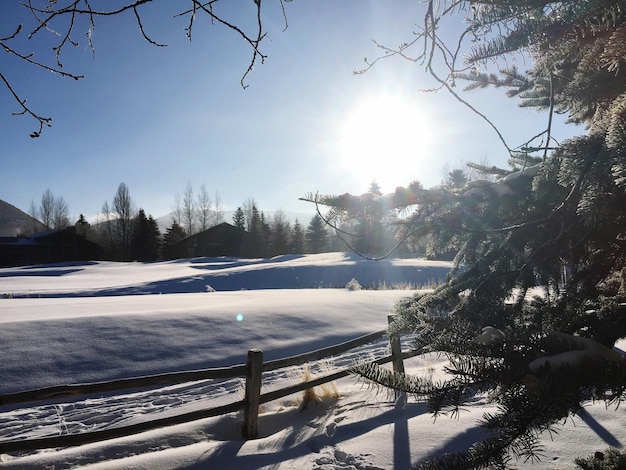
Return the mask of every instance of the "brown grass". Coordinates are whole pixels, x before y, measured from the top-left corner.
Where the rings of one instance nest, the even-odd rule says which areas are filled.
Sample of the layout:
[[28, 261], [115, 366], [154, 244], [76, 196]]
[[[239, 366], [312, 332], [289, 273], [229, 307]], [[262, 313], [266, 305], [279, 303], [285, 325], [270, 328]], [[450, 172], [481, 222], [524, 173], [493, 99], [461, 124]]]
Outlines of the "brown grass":
[[[301, 400], [300, 407], [301, 409], [305, 409], [309, 406], [318, 404], [328, 399], [334, 399], [339, 397], [339, 393], [335, 382], [329, 382], [316, 387], [314, 387], [304, 390]], [[301, 379], [304, 382], [314, 379], [314, 375], [311, 371], [309, 364], [308, 363], [303, 365]]]

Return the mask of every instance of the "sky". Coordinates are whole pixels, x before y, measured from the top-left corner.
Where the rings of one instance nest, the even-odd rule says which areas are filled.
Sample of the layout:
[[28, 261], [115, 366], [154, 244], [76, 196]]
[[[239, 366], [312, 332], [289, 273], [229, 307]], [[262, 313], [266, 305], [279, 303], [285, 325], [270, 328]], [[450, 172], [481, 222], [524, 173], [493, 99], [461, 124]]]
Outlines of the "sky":
[[[471, 161], [506, 166], [507, 154], [495, 131], [444, 92], [420, 92], [433, 85], [419, 64], [401, 59], [384, 60], [364, 74], [353, 74], [364, 67], [364, 57], [375, 58], [379, 51], [373, 41], [394, 47], [410, 39], [424, 15], [424, 3], [393, 0], [300, 0], [284, 3], [288, 26], [287, 30], [279, 2], [264, 1], [263, 21], [268, 35], [260, 47], [267, 58], [246, 77], [246, 89], [239, 83], [250, 62], [251, 50], [235, 33], [198, 15], [190, 43], [185, 36], [186, 19], [174, 16], [181, 4], [157, 0], [139, 9], [145, 33], [167, 47], [155, 47], [142, 38], [133, 14], [97, 19], [92, 35], [95, 52], [93, 56], [85, 41], [88, 24], [79, 22], [73, 38], [80, 45], [66, 48], [62, 56], [65, 71], [86, 76], [77, 81], [40, 70], [6, 53], [0, 63], [0, 71], [35, 112], [55, 119], [38, 139], [28, 137], [38, 124], [28, 117], [11, 115], [20, 108], [0, 81], [0, 166], [2, 173], [1, 199], [25, 211], [48, 190], [68, 203], [72, 220], [83, 214], [92, 221], [106, 201], [112, 201], [120, 183], [126, 183], [136, 207], [157, 218], [172, 211], [176, 197], [190, 185], [197, 194], [203, 184], [212, 196], [218, 194], [224, 210], [233, 210], [252, 197], [261, 210], [314, 213], [312, 205], [297, 199], [309, 193], [336, 194], [365, 192], [374, 180], [385, 193], [419, 179], [427, 188], [440, 183], [447, 172]], [[496, 90], [469, 93], [471, 102], [496, 123], [512, 148], [545, 128], [547, 115], [521, 109]], [[48, 64], [55, 63], [51, 49], [61, 37], [45, 30], [27, 40], [33, 24], [28, 11], [15, 0], [1, 3], [0, 36], [7, 37], [23, 22], [23, 32], [7, 44]], [[218, 2], [225, 16], [247, 29], [251, 24], [252, 1]], [[581, 131], [555, 123], [554, 134], [559, 140]]]
[[[247, 264], [235, 259], [200, 259], [153, 263], [92, 263], [0, 269], [2, 292], [15, 297], [0, 299], [0, 342], [2, 350], [0, 394], [64, 384], [96, 382], [134, 376], [244, 364], [248, 349], [261, 348], [265, 362], [335, 345], [385, 328], [394, 302], [414, 293], [406, 290], [351, 290], [341, 287], [352, 275], [362, 282], [379, 270], [382, 263], [364, 260], [353, 254], [329, 253], [316, 255], [286, 256]], [[372, 470], [407, 468], [429, 457], [463, 450], [486, 436], [478, 425], [484, 414], [498, 412], [488, 392], [472, 397], [457, 415], [434, 418], [424, 403], [409, 395], [404, 402], [351, 376], [333, 382], [326, 390], [315, 388], [321, 402], [302, 408], [302, 394], [295, 394], [263, 404], [259, 418], [259, 439], [241, 440], [242, 416], [236, 413], [158, 429], [132, 436], [74, 447], [0, 454], [2, 469], [143, 469], [158, 470], [219, 468], [245, 470], [261, 469]], [[244, 398], [241, 378], [201, 381], [101, 395], [60, 397], [41, 402], [0, 406], [0, 443], [101, 430], [233, 403]], [[585, 401], [583, 411], [559, 423], [556, 431], [540, 436], [540, 461], [512, 459], [511, 470], [575, 469], [574, 458], [591, 456], [610, 447], [621, 448], [626, 441], [623, 409]], [[356, 361], [371, 360], [389, 355], [389, 342], [386, 338], [329, 359], [309, 362], [310, 373], [317, 377], [348, 367]], [[389, 259], [385, 263], [389, 273], [436, 278], [449, 263], [414, 259], [408, 260]], [[404, 361], [407, 373], [421, 377], [443, 378], [447, 359], [435, 352]], [[294, 367], [264, 372], [262, 393], [303, 382], [304, 368]], [[339, 282], [336, 289], [304, 288], [298, 280], [310, 279], [311, 267], [316, 269], [316, 284], [334, 278]], [[218, 278], [234, 283], [228, 291], [207, 292], [206, 284], [218, 285]], [[275, 289], [263, 289], [260, 282], [269, 276], [276, 280]], [[404, 350], [411, 348], [410, 336], [405, 337]], [[564, 353], [544, 360], [563, 360]], [[622, 339], [617, 345], [621, 353], [626, 345]], [[244, 281], [246, 290], [236, 289]]]

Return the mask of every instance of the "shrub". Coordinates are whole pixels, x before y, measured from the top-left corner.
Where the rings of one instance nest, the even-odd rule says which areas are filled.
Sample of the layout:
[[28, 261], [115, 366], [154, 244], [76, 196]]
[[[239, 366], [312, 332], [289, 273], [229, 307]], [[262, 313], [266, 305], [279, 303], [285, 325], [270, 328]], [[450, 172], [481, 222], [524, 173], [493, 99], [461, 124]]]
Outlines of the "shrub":
[[575, 459], [575, 463], [577, 467], [583, 470], [626, 470], [626, 453], [612, 448], [610, 448], [603, 452], [596, 452], [593, 457]]

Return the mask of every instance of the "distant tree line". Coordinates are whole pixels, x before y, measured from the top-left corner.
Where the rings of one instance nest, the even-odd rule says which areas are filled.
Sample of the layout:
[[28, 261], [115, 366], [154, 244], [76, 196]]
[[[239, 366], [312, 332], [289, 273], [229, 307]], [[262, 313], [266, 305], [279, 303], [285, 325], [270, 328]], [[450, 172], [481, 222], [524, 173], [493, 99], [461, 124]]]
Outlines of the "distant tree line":
[[[151, 261], [161, 259], [172, 259], [182, 256], [178, 246], [181, 240], [226, 222], [248, 233], [240, 255], [246, 257], [271, 257], [283, 254], [297, 254], [352, 250], [365, 255], [382, 256], [391, 251], [400, 256], [423, 255], [446, 257], [448, 253], [434, 253], [432, 247], [437, 245], [432, 239], [404, 237], [405, 243], [398, 245], [397, 240], [404, 235], [403, 225], [394, 225], [382, 209], [378, 210], [376, 204], [368, 205], [358, 216], [346, 217], [336, 214], [330, 221], [316, 213], [305, 226], [297, 219], [292, 223], [284, 212], [279, 210], [268, 216], [262, 211], [254, 198], [249, 197], [235, 210], [230, 221], [224, 221], [224, 211], [219, 192], [210, 195], [204, 183], [196, 194], [189, 181], [183, 192], [175, 195], [170, 224], [162, 234], [154, 217], [136, 205], [126, 184], [121, 182], [111, 201], [105, 201], [95, 222], [91, 225], [82, 214], [74, 225], [75, 232], [95, 242], [103, 248], [103, 259]], [[31, 202], [29, 214], [48, 230], [61, 229], [70, 226], [69, 206], [62, 197], [57, 197], [48, 188], [42, 196], [39, 205]], [[462, 188], [473, 177], [462, 170], [455, 169], [446, 173], [441, 186], [449, 189]], [[380, 188], [374, 180], [367, 191], [372, 199], [382, 196]]]
[[292, 225], [283, 211], [276, 211], [271, 218], [266, 217], [263, 211], [259, 211], [256, 202], [250, 198], [235, 210], [231, 223], [236, 227], [247, 231], [250, 235], [250, 242], [245, 255], [252, 257], [271, 257], [283, 254], [320, 253], [320, 252], [341, 250], [337, 239], [331, 236], [324, 222], [319, 215], [313, 216], [305, 229], [297, 218]]
[[[235, 210], [232, 220], [224, 221], [224, 212], [219, 193], [211, 196], [204, 185], [196, 195], [189, 182], [182, 195], [176, 194], [170, 224], [162, 234], [157, 221], [135, 203], [126, 184], [120, 183], [111, 201], [105, 201], [95, 222], [91, 225], [82, 213], [73, 227], [75, 232], [95, 242], [103, 248], [103, 259], [123, 261], [151, 261], [176, 258], [180, 254], [176, 247], [181, 240], [225, 222], [249, 233], [248, 241], [243, 248], [242, 256], [253, 257], [269, 257], [285, 254], [317, 253], [329, 251], [340, 251], [346, 249], [341, 241], [333, 235], [319, 215], [314, 215], [305, 228], [297, 218], [292, 224], [283, 211], [277, 211], [270, 217], [260, 210], [254, 198], [249, 198]], [[71, 227], [68, 205], [63, 198], [54, 196], [50, 190], [46, 190], [39, 205], [31, 202], [30, 215], [51, 230]]]

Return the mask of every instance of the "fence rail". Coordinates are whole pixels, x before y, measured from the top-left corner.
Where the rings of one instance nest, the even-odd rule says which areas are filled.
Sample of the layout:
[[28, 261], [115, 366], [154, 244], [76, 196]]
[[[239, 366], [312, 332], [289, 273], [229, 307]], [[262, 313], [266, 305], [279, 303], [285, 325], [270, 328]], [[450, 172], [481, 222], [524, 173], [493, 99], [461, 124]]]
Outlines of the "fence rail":
[[246, 370], [246, 364], [228, 367], [179, 372], [122, 379], [111, 381], [82, 384], [63, 385], [20, 392], [0, 396], [0, 406], [7, 405], [41, 401], [72, 396], [79, 396], [113, 392], [118, 392], [158, 386], [163, 386], [210, 379], [226, 379], [245, 376]]
[[[382, 338], [387, 334], [385, 329], [346, 342], [291, 357], [270, 361], [264, 363], [262, 350], [255, 349], [248, 351], [247, 363], [225, 368], [218, 368], [162, 374], [95, 383], [66, 385], [37, 389], [0, 396], [0, 406], [5, 405], [23, 404], [66, 397], [74, 397], [112, 392], [118, 392], [204, 380], [242, 378], [246, 378], [245, 399], [228, 404], [215, 407], [147, 421], [127, 426], [75, 434], [16, 441], [0, 441], [0, 453], [19, 452], [48, 448], [74, 446], [132, 435], [154, 429], [221, 415], [244, 409], [244, 421], [241, 433], [246, 440], [256, 438], [258, 434], [258, 411], [259, 405], [350, 375], [350, 371], [345, 369], [277, 390], [261, 394], [262, 373], [293, 366], [298, 366], [309, 362], [344, 353]], [[372, 361], [378, 364], [393, 363], [394, 372], [404, 372], [403, 360], [416, 354], [412, 352], [402, 352], [399, 337], [390, 336], [391, 355]]]

